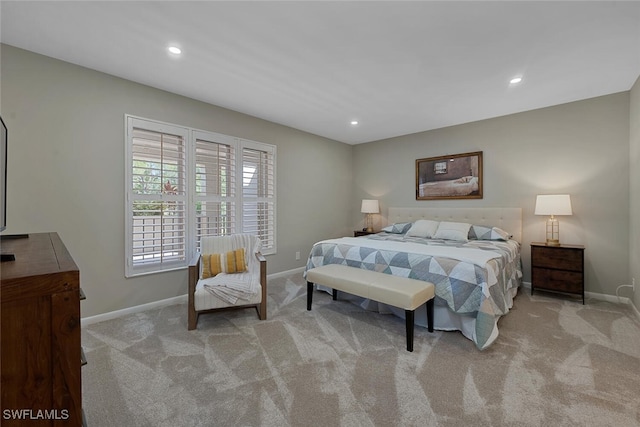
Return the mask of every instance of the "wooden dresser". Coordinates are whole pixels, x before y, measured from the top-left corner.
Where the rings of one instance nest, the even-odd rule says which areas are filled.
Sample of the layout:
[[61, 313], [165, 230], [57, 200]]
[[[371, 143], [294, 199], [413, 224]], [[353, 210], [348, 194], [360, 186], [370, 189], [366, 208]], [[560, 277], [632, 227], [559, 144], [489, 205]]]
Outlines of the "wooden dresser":
[[15, 254], [15, 261], [3, 262], [0, 266], [1, 287], [0, 300], [1, 334], [0, 338], [1, 366], [1, 425], [6, 426], [20, 425], [81, 426], [83, 422], [81, 390], [81, 354], [79, 270], [57, 233], [39, 233], [26, 236], [3, 236], [0, 244], [2, 252]]

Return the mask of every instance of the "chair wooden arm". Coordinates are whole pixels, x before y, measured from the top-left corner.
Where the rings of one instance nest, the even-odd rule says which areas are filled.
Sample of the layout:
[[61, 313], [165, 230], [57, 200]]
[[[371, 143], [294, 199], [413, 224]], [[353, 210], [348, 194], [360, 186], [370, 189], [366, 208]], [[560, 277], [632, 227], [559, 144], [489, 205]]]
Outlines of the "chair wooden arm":
[[192, 330], [196, 328], [198, 318], [198, 314], [195, 309], [195, 303], [194, 299], [196, 286], [199, 279], [200, 271], [201, 254], [197, 251], [189, 264], [188, 269], [188, 330]]
[[265, 257], [259, 252], [255, 254], [257, 259], [260, 263], [260, 281], [262, 293], [261, 301], [258, 312], [259, 318], [262, 320], [266, 320], [267, 316], [267, 261]]

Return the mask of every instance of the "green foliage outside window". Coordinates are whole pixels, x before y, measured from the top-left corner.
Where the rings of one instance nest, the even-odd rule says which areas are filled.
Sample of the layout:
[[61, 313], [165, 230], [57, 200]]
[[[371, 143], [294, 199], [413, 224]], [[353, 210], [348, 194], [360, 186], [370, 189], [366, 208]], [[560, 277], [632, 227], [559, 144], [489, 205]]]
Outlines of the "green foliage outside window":
[[[178, 193], [177, 183], [179, 179], [179, 173], [177, 165], [164, 164], [164, 170], [161, 163], [148, 161], [134, 160], [133, 171], [133, 193], [139, 195], [174, 195]], [[146, 201], [138, 201], [134, 202], [133, 216], [155, 216], [176, 214], [175, 210], [176, 204], [174, 201], [163, 201], [150, 200]]]

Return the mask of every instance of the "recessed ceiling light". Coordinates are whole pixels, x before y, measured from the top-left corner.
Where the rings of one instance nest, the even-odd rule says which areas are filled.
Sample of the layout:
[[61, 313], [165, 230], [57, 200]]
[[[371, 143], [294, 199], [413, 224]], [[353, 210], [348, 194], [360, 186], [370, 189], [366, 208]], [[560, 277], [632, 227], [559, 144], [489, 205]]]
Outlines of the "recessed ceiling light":
[[181, 50], [179, 47], [173, 45], [168, 47], [168, 51], [172, 54], [176, 55], [180, 55], [182, 51]]
[[359, 122], [356, 120], [352, 120], [350, 123], [350, 124], [356, 126], [354, 125], [358, 125]]
[[517, 84], [521, 82], [522, 81], [522, 77], [518, 76], [519, 77], [515, 77], [510, 80], [510, 84]]

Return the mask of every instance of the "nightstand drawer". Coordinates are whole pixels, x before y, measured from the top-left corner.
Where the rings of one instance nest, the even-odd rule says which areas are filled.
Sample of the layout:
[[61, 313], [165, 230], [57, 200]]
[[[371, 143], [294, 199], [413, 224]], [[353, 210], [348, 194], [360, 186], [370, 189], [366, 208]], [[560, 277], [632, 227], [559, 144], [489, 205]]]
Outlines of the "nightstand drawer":
[[557, 270], [542, 268], [538, 268], [534, 267], [532, 270], [532, 281], [535, 285], [536, 289], [550, 290], [578, 294], [583, 294], [583, 289], [584, 278], [582, 272], [576, 272], [561, 270]]
[[532, 266], [540, 267], [583, 272], [583, 250], [578, 250], [564, 249], [545, 247], [532, 247]]

